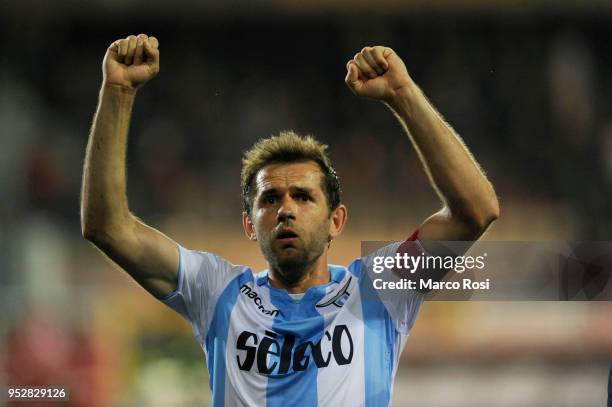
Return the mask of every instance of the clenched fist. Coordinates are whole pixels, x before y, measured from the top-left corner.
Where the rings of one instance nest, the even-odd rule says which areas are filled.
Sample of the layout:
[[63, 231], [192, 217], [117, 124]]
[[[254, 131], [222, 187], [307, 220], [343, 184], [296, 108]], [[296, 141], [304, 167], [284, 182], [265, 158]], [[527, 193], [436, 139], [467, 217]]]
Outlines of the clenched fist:
[[104, 58], [103, 67], [103, 79], [105, 85], [113, 85], [135, 90], [142, 86], [149, 80], [156, 76], [159, 71], [159, 58], [158, 41], [154, 36], [149, 37], [143, 33], [137, 36], [131, 35], [124, 39], [117, 40], [110, 45]]
[[357, 53], [354, 58], [347, 63], [347, 75], [345, 79], [346, 83], [354, 94], [386, 102], [390, 102], [392, 99], [401, 88], [412, 85], [412, 81], [403, 62], [391, 48], [380, 46], [362, 48], [361, 52]]

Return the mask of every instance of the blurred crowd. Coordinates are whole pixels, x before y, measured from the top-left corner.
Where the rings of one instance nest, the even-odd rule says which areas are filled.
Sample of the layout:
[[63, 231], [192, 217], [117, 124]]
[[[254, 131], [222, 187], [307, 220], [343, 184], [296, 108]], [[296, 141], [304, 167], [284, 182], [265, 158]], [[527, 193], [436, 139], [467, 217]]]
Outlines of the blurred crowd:
[[[78, 226], [78, 193], [84, 148], [101, 80], [101, 62], [107, 45], [117, 38], [144, 30], [160, 37], [163, 69], [159, 77], [142, 89], [136, 103], [129, 157], [131, 207], [143, 217], [169, 216], [174, 211], [193, 210], [205, 217], [229, 217], [239, 214], [238, 183], [241, 151], [258, 139], [288, 128], [314, 134], [329, 144], [348, 199], [365, 206], [387, 205], [382, 199], [370, 199], [372, 191], [388, 200], [399, 200], [429, 193], [429, 188], [408, 141], [393, 118], [380, 105], [355, 99], [343, 84], [346, 61], [364, 45], [380, 43], [393, 47], [406, 63], [416, 81], [471, 148], [494, 183], [502, 200], [518, 198], [527, 202], [543, 198], [567, 205], [576, 228], [574, 238], [596, 240], [610, 237], [609, 205], [612, 182], [612, 115], [607, 102], [612, 86], [607, 70], [610, 63], [606, 40], [610, 33], [606, 25], [583, 20], [561, 24], [555, 21], [479, 20], [432, 16], [422, 19], [406, 17], [392, 19], [363, 33], [365, 22], [358, 19], [348, 28], [343, 21], [311, 20], [234, 21], [230, 19], [123, 23], [109, 26], [106, 20], [14, 22], [3, 23], [0, 114], [4, 146], [0, 163], [2, 170], [0, 220], [11, 223], [39, 214], [69, 228]], [[16, 41], [14, 26], [25, 25]]]

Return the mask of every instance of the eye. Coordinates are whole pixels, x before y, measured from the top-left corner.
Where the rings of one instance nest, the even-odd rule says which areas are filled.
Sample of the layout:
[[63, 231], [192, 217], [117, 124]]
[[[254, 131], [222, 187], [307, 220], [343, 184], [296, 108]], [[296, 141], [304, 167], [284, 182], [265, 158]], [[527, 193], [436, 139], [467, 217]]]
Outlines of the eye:
[[297, 198], [298, 198], [298, 200], [306, 202], [311, 200], [310, 196], [306, 194], [299, 194]]
[[274, 204], [276, 202], [277, 198], [275, 196], [269, 195], [264, 198], [264, 202], [268, 204]]

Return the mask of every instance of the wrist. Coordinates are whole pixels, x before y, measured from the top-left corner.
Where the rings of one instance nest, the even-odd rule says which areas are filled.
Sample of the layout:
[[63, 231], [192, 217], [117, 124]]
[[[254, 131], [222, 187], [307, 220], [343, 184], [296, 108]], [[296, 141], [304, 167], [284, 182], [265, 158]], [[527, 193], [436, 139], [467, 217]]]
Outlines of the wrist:
[[120, 96], [131, 97], [133, 98], [136, 94], [138, 89], [127, 86], [120, 85], [118, 84], [108, 83], [104, 81], [102, 85], [102, 92], [108, 92], [115, 95]]
[[115, 112], [118, 113], [122, 111], [130, 113], [134, 104], [137, 90], [135, 89], [114, 84], [103, 83], [99, 95], [99, 108], [105, 106]]
[[419, 91], [418, 87], [412, 81], [392, 91], [390, 96], [385, 101], [387, 105], [395, 110], [399, 109], [407, 103], [410, 103], [416, 99]]

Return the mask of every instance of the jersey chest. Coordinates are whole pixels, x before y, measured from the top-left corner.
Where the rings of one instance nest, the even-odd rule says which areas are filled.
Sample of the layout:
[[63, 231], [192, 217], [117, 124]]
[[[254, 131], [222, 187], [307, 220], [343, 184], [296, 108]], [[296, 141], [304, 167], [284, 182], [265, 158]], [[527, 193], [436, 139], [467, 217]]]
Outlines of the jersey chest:
[[230, 313], [226, 348], [228, 368], [269, 376], [280, 376], [315, 369], [337, 368], [351, 365], [354, 359], [362, 353], [362, 346], [364, 325], [361, 316], [360, 302], [357, 294], [352, 295], [347, 288], [339, 295], [335, 290], [318, 297], [305, 297], [300, 301], [293, 301], [287, 296], [279, 298], [277, 293], [271, 292], [268, 288], [255, 285], [243, 284], [235, 304], [231, 310], [224, 310]]

